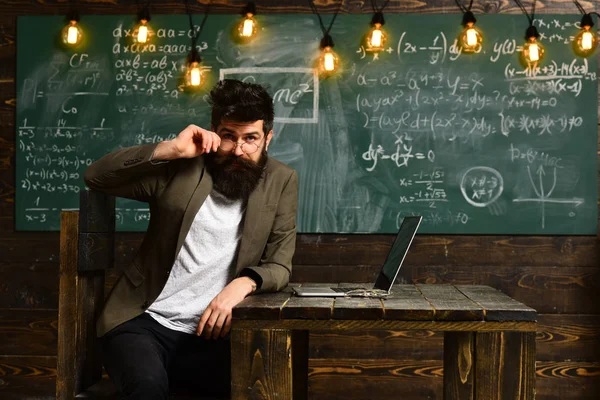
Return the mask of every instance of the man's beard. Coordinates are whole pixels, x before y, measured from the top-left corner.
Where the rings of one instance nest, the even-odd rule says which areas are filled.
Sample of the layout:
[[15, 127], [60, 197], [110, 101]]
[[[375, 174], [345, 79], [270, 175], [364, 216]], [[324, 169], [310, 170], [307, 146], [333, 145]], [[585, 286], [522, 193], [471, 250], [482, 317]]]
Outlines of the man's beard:
[[213, 188], [226, 197], [232, 200], [237, 200], [241, 199], [246, 201], [251, 193], [257, 186], [262, 176], [268, 157], [264, 149], [258, 162], [231, 155], [221, 156], [216, 153], [217, 152], [205, 154], [206, 166], [213, 180]]

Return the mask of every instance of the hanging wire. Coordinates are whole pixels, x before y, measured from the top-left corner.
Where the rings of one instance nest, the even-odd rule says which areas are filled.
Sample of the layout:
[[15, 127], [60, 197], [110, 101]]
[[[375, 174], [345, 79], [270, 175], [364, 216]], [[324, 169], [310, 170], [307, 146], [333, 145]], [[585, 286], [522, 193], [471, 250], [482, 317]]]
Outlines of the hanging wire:
[[577, 0], [573, 0], [573, 1], [581, 13], [585, 15], [586, 14], [593, 14], [599, 17], [600, 17], [600, 13], [594, 11], [587, 13], [585, 10]]
[[371, 0], [371, 2], [374, 14], [375, 13], [382, 13], [385, 8], [388, 4], [390, 0], [386, 0], [383, 6], [379, 9], [377, 9], [376, 2], [376, 0]]
[[192, 52], [196, 51], [197, 40], [199, 37], [203, 29], [207, 19], [209, 12], [209, 7], [211, 4], [212, 0], [207, 3], [205, 9], [205, 14], [200, 26], [198, 32], [194, 33], [194, 26], [191, 12], [188, 4], [188, 0], [185, 0], [185, 8], [189, 18], [190, 30], [192, 33]]
[[579, 2], [577, 0], [573, 0], [575, 4], [579, 10], [582, 14], [586, 14], [586, 12]]
[[530, 16], [520, 0], [514, 0], [515, 2], [526, 16], [528, 18], [530, 26], [532, 26], [535, 18], [535, 16], [536, 0], [533, 0], [532, 11], [532, 12]]
[[591, 15], [596, 15], [599, 19], [600, 17], [600, 13], [594, 11], [587, 13], [585, 10], [577, 0], [573, 0], [573, 1], [581, 13], [585, 15], [584, 16], [582, 22], [583, 23], [588, 15], [589, 17], [588, 23], [590, 23], [590, 25], [593, 25], [593, 20], [591, 17]]
[[310, 5], [312, 10], [317, 16], [319, 20], [321, 28], [323, 32], [324, 36], [330, 35], [329, 34], [329, 33], [338, 14], [341, 9], [344, 0], [341, 0], [340, 3], [328, 28], [325, 28], [325, 26], [320, 15], [317, 10], [315, 4], [314, 6], [313, 0], [308, 0], [309, 4]]
[[469, 6], [467, 7], [466, 7], [458, 1], [460, 0], [455, 0], [456, 3], [460, 10], [464, 13], [470, 11], [472, 7], [473, 1], [474, 0], [470, 0]]

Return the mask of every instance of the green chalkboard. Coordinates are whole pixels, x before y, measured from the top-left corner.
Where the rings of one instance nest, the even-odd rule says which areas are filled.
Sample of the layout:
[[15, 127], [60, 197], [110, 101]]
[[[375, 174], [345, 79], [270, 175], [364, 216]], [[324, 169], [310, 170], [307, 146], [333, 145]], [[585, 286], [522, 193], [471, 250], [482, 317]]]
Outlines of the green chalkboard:
[[[172, 138], [189, 123], [210, 127], [210, 110], [206, 100], [207, 91], [219, 78], [230, 77], [266, 84], [274, 97], [276, 117], [270, 155], [297, 169], [300, 181], [298, 232], [395, 232], [404, 215], [424, 215], [420, 233], [511, 234], [596, 234], [597, 224], [597, 91], [596, 58], [575, 58], [571, 46], [579, 16], [544, 15], [535, 21], [546, 47], [546, 58], [538, 70], [523, 69], [518, 56], [528, 20], [522, 15], [477, 15], [485, 40], [481, 53], [470, 55], [460, 54], [454, 42], [461, 28], [459, 15], [385, 15], [389, 48], [377, 55], [364, 52], [360, 45], [371, 15], [339, 15], [331, 33], [343, 64], [339, 75], [320, 79], [313, 69], [321, 33], [315, 15], [261, 15], [259, 35], [251, 44], [234, 44], [230, 35], [239, 15], [210, 15], [198, 43], [209, 77], [206, 90], [191, 95], [177, 89], [190, 42], [186, 15], [153, 15], [152, 25], [157, 34], [153, 43], [144, 47], [132, 45], [130, 34], [134, 16], [82, 16], [81, 23], [87, 38], [79, 50], [60, 49], [52, 33], [61, 31], [63, 17], [31, 16], [18, 18], [16, 224], [18, 230], [58, 230], [60, 209], [77, 208], [83, 172], [88, 164], [113, 149]], [[147, 205], [122, 199], [117, 203], [118, 230], [145, 230], [149, 216]]]

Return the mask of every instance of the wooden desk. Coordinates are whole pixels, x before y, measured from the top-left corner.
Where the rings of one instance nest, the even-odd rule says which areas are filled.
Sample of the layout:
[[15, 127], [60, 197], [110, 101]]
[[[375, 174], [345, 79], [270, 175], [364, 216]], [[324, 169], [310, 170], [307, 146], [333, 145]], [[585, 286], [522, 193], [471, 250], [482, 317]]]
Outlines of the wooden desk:
[[[250, 296], [234, 308], [231, 335], [232, 357], [232, 399], [307, 399], [308, 341], [310, 330], [358, 330], [395, 329], [399, 330], [424, 329], [444, 332], [444, 400], [466, 399], [485, 400], [508, 399], [534, 399], [536, 311], [490, 287], [470, 285], [395, 285], [391, 297], [384, 300], [357, 298], [302, 298], [294, 296], [290, 288], [278, 293]], [[310, 284], [314, 286], [332, 284]]]

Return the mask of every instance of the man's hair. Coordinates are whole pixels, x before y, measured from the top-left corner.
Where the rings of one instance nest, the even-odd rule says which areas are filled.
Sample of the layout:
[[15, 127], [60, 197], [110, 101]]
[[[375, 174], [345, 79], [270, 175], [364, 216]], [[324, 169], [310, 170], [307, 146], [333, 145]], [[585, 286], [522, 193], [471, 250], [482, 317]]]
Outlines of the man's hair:
[[210, 93], [210, 98], [209, 102], [212, 106], [212, 118], [211, 123], [216, 131], [222, 120], [229, 120], [239, 122], [253, 122], [259, 120], [263, 120], [263, 130], [265, 135], [272, 130], [274, 118], [274, 110], [272, 97], [268, 93], [265, 88], [257, 84], [247, 83], [232, 79], [226, 79], [218, 82]]

